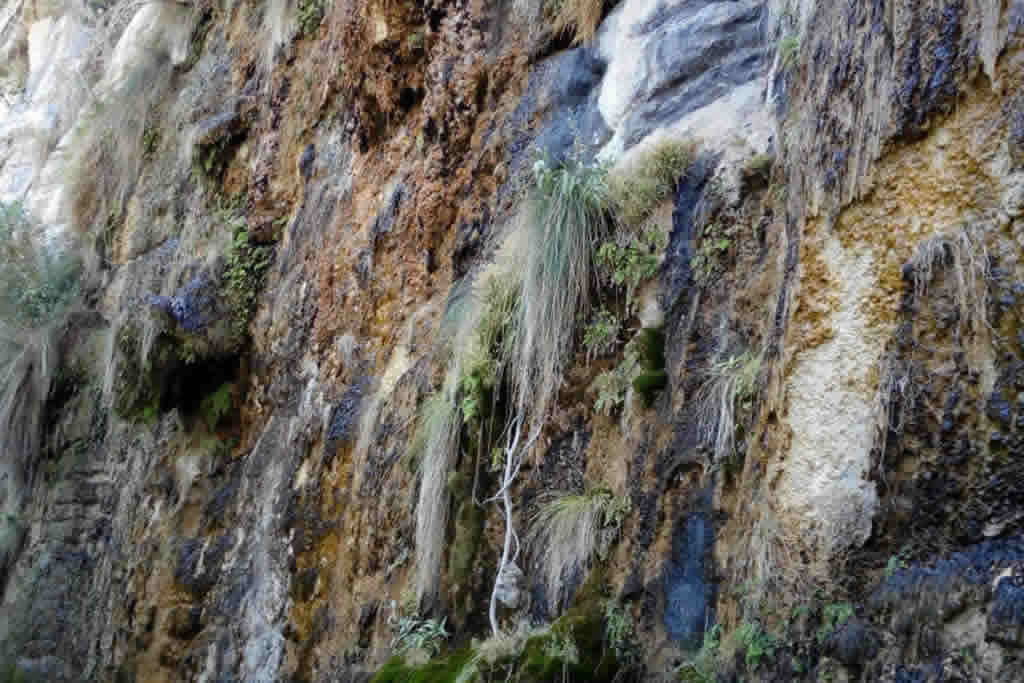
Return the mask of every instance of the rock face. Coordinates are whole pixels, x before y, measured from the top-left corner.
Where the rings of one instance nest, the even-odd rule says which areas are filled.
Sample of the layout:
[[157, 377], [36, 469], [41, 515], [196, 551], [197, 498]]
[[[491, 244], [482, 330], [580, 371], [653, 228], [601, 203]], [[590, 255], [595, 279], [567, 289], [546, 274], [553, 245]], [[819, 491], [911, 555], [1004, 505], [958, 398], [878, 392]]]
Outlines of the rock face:
[[[550, 680], [567, 632], [600, 681], [613, 658], [629, 680], [702, 680], [1024, 680], [1024, 332], [1024, 2], [633, 0], [605, 4], [592, 41], [552, 33], [554, 4], [472, 2], [112, 3], [107, 7], [6, 0], [0, 11], [0, 201], [25, 205], [49, 243], [72, 242], [87, 262], [76, 305], [41, 330], [13, 328], [0, 310], [1, 445], [13, 440], [30, 396], [11, 369], [51, 365], [31, 459], [0, 453], [0, 662], [49, 681], [297, 681], [384, 680], [404, 622], [442, 618], [450, 636], [431, 680], [453, 680], [449, 647], [490, 635], [488, 609], [507, 523], [493, 496], [502, 462], [495, 434], [465, 418], [446, 480], [431, 482], [448, 510], [436, 600], [417, 601], [418, 417], [464, 340], [453, 322], [516, 244], [539, 157], [549, 164], [607, 164], [614, 178], [637, 178], [667, 139], [694, 144], [625, 247], [656, 262], [628, 294], [608, 277], [591, 288], [623, 325], [606, 353], [585, 348], [582, 321], [555, 403], [512, 488], [519, 551], [498, 588], [496, 617], [509, 632], [553, 623], [549, 641], [521, 639], [520, 680]], [[554, 491], [608, 504], [594, 530], [598, 550], [564, 569], [554, 591], [543, 570], [565, 547], [541, 547], [527, 529]], [[625, 365], [629, 352], [640, 365], [609, 410], [595, 408], [602, 375]], [[508, 400], [500, 384], [477, 406], [462, 383], [458, 410], [492, 418]], [[44, 340], [35, 365], [9, 362], [8, 352]], [[665, 245], [636, 243], [661, 230]]]

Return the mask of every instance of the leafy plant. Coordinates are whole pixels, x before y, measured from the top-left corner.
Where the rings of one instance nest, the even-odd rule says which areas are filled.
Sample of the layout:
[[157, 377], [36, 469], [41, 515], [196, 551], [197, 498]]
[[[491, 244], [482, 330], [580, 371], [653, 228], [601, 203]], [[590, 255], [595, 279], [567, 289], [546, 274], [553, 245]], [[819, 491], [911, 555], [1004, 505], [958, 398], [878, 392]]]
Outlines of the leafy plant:
[[297, 8], [297, 18], [300, 35], [307, 36], [313, 33], [320, 25], [323, 19], [325, 12], [325, 0], [299, 0]]
[[606, 279], [616, 286], [625, 287], [627, 306], [631, 303], [633, 293], [640, 284], [656, 275], [658, 266], [667, 241], [665, 234], [655, 226], [643, 232], [640, 236], [632, 235], [626, 236], [628, 241], [624, 244], [613, 241], [603, 243], [597, 253], [598, 262]]
[[908, 568], [908, 564], [900, 552], [891, 556], [887, 562], [884, 572], [885, 579], [891, 578], [897, 571]]
[[853, 606], [847, 602], [840, 603], [830, 603], [823, 608], [822, 615], [822, 622], [817, 632], [816, 637], [819, 643], [824, 643], [832, 634], [849, 620], [853, 616], [854, 612]]
[[[399, 654], [414, 650], [420, 650], [432, 657], [437, 655], [450, 634], [446, 630], [446, 619], [439, 620], [433, 619], [423, 619], [416, 615], [397, 616], [392, 614], [389, 621], [394, 633], [390, 646]], [[392, 603], [393, 608], [397, 609], [396, 604]]]
[[758, 622], [743, 622], [731, 635], [738, 649], [744, 653], [744, 658], [747, 670], [751, 672], [755, 671], [760, 665], [762, 658], [774, 656], [778, 643], [774, 637], [763, 629]]
[[595, 410], [599, 413], [610, 415], [624, 404], [628, 391], [640, 369], [640, 355], [636, 350], [627, 348], [623, 360], [613, 369], [600, 373], [595, 379], [591, 386], [591, 390], [596, 391]]
[[724, 269], [724, 259], [733, 244], [733, 239], [736, 229], [734, 225], [724, 229], [718, 222], [711, 222], [704, 226], [701, 232], [701, 236], [691, 263], [695, 281], [702, 286], [708, 284], [721, 275]]
[[605, 308], [596, 313], [584, 332], [583, 344], [587, 350], [588, 360], [611, 352], [617, 344], [621, 326], [619, 318]]

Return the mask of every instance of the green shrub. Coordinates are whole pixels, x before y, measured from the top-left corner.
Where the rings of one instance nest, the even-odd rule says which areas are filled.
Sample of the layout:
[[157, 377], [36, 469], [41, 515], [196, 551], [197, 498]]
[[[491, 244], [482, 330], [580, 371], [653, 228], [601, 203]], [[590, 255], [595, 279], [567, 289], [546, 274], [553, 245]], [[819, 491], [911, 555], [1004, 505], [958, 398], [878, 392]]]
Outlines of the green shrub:
[[731, 647], [743, 654], [745, 665], [748, 672], [756, 671], [765, 657], [773, 657], [778, 646], [777, 640], [763, 629], [758, 622], [744, 622], [730, 635]]
[[728, 254], [733, 242], [732, 238], [735, 232], [735, 227], [724, 228], [716, 222], [711, 222], [703, 227], [691, 265], [695, 280], [699, 285], [706, 286], [722, 275], [725, 268], [725, 258]]
[[641, 658], [640, 644], [637, 637], [636, 625], [631, 611], [624, 605], [619, 602], [608, 600], [605, 607], [605, 634], [608, 646], [614, 653], [621, 669], [634, 669], [641, 665]]
[[716, 673], [719, 663], [721, 639], [721, 628], [718, 624], [704, 633], [702, 645], [695, 655], [683, 664], [678, 671], [680, 680], [686, 683], [716, 683]]

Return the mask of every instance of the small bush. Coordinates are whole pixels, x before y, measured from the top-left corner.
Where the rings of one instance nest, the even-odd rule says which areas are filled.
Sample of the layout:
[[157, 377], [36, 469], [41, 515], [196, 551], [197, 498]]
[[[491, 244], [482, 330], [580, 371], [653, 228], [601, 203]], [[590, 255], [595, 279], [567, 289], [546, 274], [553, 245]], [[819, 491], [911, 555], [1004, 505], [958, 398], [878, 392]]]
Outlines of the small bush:
[[636, 626], [632, 612], [624, 605], [618, 602], [609, 600], [605, 606], [605, 635], [608, 645], [614, 653], [620, 669], [629, 670], [637, 668], [641, 663], [641, 656], [640, 645], [637, 637]]
[[765, 657], [773, 658], [778, 645], [777, 639], [763, 629], [759, 622], [745, 621], [730, 634], [722, 648], [726, 661], [732, 660], [730, 653], [742, 653], [747, 673], [756, 671]]
[[632, 349], [627, 349], [623, 359], [615, 369], [600, 373], [595, 379], [590, 388], [597, 393], [594, 409], [598, 412], [610, 416], [624, 404], [629, 389], [640, 370], [639, 360], [639, 353]]
[[309, 36], [320, 26], [325, 14], [325, 0], [299, 0], [297, 10], [297, 18], [299, 31], [299, 35], [304, 36]]
[[706, 286], [722, 275], [725, 267], [725, 258], [732, 246], [736, 230], [735, 226], [724, 227], [716, 222], [711, 222], [703, 227], [691, 265], [695, 281], [702, 286]]
[[682, 665], [678, 672], [680, 680], [686, 683], [716, 683], [721, 641], [721, 628], [718, 624], [704, 633], [702, 646], [693, 657]]

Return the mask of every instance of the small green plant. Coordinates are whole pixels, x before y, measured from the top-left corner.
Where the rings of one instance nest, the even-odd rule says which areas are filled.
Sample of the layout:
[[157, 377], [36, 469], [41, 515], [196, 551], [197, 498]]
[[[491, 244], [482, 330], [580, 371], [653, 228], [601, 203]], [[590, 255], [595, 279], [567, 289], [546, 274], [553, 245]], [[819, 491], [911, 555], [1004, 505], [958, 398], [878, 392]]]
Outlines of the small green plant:
[[299, 0], [297, 10], [297, 19], [299, 35], [304, 36], [309, 36], [319, 27], [323, 19], [325, 12], [325, 0]]
[[747, 621], [741, 624], [730, 636], [737, 650], [743, 652], [746, 668], [748, 672], [756, 671], [764, 657], [773, 657], [778, 646], [777, 639], [763, 629], [760, 623]]
[[787, 70], [794, 66], [799, 55], [801, 44], [799, 36], [791, 34], [782, 39], [779, 44], [779, 62], [783, 69]]
[[897, 571], [908, 568], [908, 564], [901, 554], [903, 553], [898, 553], [891, 556], [887, 562], [884, 572], [885, 579], [891, 578]]
[[717, 624], [704, 633], [702, 646], [693, 657], [682, 665], [678, 672], [680, 680], [686, 683], [715, 683], [721, 644], [721, 627]]
[[226, 256], [226, 265], [224, 275], [227, 297], [232, 315], [232, 332], [240, 340], [246, 337], [250, 320], [255, 312], [259, 294], [262, 289], [265, 273], [270, 264], [270, 252], [269, 248], [251, 243], [246, 219], [231, 209], [223, 208], [218, 211], [219, 218], [233, 234]]
[[854, 612], [853, 606], [847, 602], [841, 603], [831, 603], [825, 606], [822, 613], [822, 622], [816, 634], [816, 637], [819, 643], [824, 643], [837, 630], [842, 626], [853, 616]]
[[655, 226], [643, 232], [640, 236], [627, 236], [627, 242], [623, 244], [613, 241], [603, 243], [597, 253], [598, 263], [608, 281], [619, 287], [625, 287], [627, 306], [631, 304], [634, 292], [640, 284], [656, 275], [662, 254], [667, 244], [665, 233]]
[[621, 671], [633, 669], [640, 664], [641, 654], [633, 614], [626, 606], [616, 601], [608, 600], [605, 606], [605, 635], [608, 645], [614, 653]]
[[595, 314], [584, 332], [583, 342], [587, 352], [588, 360], [610, 353], [618, 343], [621, 326], [619, 319], [612, 313], [606, 309], [602, 309]]
[[553, 637], [548, 639], [544, 647], [544, 654], [548, 657], [562, 662], [567, 665], [576, 665], [579, 661], [579, 651], [577, 646], [570, 634], [556, 633]]
[[392, 600], [393, 613], [388, 619], [393, 631], [391, 646], [397, 654], [402, 654], [412, 650], [420, 650], [432, 657], [436, 656], [440, 651], [449, 634], [446, 630], [446, 619], [439, 620], [433, 619], [423, 619], [416, 615], [397, 616], [397, 604]]
[[224, 418], [228, 416], [233, 408], [234, 384], [226, 382], [213, 392], [204, 397], [200, 404], [200, 411], [209, 429], [214, 431]]
[[600, 373], [591, 385], [591, 389], [597, 393], [597, 397], [594, 408], [597, 412], [610, 416], [624, 404], [629, 389], [640, 368], [640, 358], [639, 353], [632, 349], [627, 349], [623, 359], [616, 368]]
[[717, 222], [711, 222], [704, 226], [691, 265], [695, 281], [700, 285], [705, 286], [722, 275], [725, 266], [724, 261], [733, 243], [733, 237], [736, 230], [735, 226], [724, 228]]

